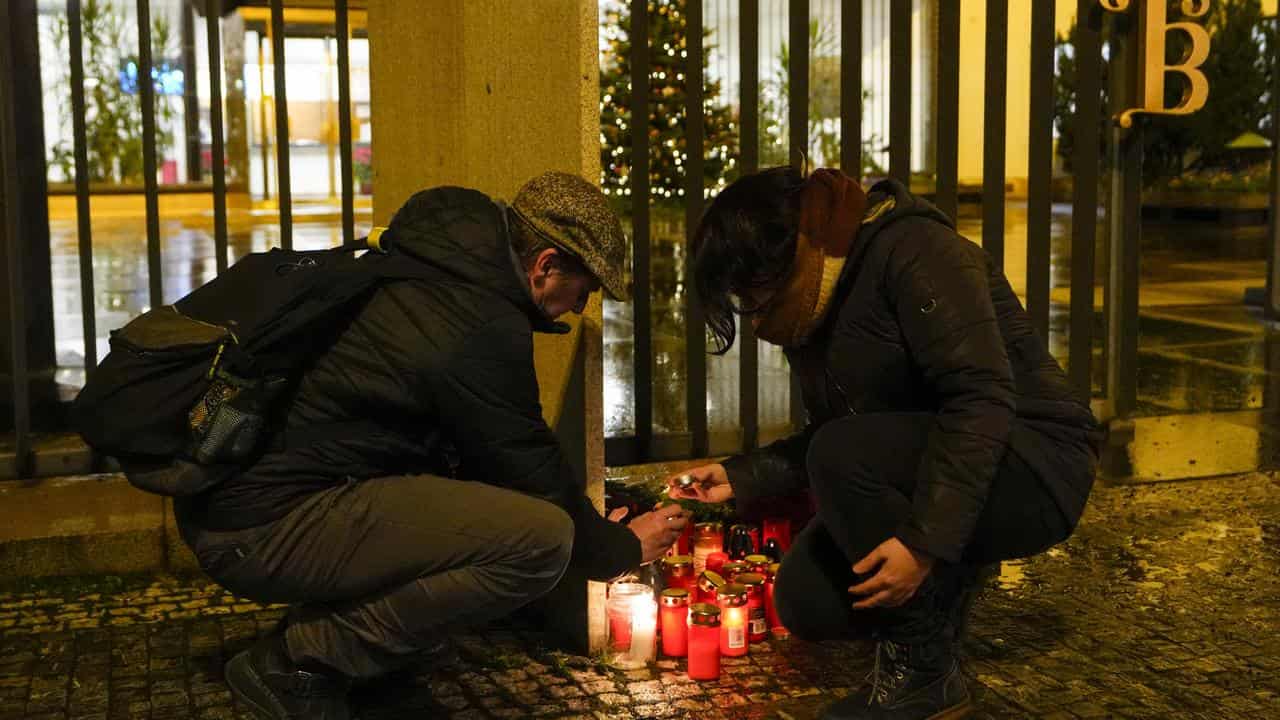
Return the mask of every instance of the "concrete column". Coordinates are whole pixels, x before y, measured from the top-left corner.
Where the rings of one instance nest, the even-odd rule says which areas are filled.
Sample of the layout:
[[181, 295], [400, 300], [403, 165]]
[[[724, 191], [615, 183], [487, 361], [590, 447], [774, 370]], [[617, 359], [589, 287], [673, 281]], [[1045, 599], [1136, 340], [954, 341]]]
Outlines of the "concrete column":
[[[375, 223], [386, 223], [397, 208], [417, 190], [449, 183], [473, 188], [509, 200], [522, 183], [543, 170], [574, 172], [596, 183], [599, 176], [597, 0], [542, 0], [520, 4], [502, 0], [438, 0], [422, 3], [370, 0], [368, 7], [371, 77]], [[594, 301], [568, 337], [537, 336], [535, 356], [545, 414], [587, 476], [588, 491], [599, 506], [603, 504], [602, 320], [600, 301]], [[548, 622], [567, 633], [573, 645], [597, 649], [603, 642], [603, 586], [568, 579], [548, 603]]]

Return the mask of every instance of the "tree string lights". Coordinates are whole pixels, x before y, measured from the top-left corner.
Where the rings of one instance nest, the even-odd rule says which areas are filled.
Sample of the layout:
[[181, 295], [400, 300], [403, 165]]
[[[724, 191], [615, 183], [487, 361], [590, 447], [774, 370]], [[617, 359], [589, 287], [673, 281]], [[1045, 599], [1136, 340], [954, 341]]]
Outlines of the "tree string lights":
[[[650, 196], [657, 202], [681, 201], [685, 194], [685, 167], [688, 160], [685, 131], [687, 45], [686, 0], [652, 0], [648, 3], [650, 38], [649, 109], [647, 126], [650, 168]], [[605, 13], [601, 69], [601, 189], [610, 196], [630, 196], [632, 144], [631, 71], [630, 11], [629, 4]], [[707, 59], [713, 46], [704, 40], [711, 33], [704, 29], [703, 78], [704, 108], [704, 196], [709, 197], [736, 178], [738, 141], [734, 110], [720, 100], [721, 82], [706, 80]]]

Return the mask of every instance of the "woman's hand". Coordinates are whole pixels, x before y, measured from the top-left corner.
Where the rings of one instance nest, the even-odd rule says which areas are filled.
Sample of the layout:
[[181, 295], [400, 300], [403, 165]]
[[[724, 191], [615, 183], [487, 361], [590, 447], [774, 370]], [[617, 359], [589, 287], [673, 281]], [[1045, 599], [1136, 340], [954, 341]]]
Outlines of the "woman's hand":
[[[733, 497], [733, 491], [723, 465], [717, 463], [697, 467], [674, 474], [666, 479], [669, 496], [676, 499], [696, 500], [706, 503], [722, 503]], [[692, 484], [686, 485], [681, 483], [681, 478], [686, 476], [693, 479]]]
[[861, 575], [880, 567], [874, 576], [848, 589], [850, 594], [860, 596], [861, 600], [853, 604], [853, 609], [865, 609], [877, 607], [897, 607], [908, 601], [915, 593], [932, 568], [934, 561], [932, 557], [909, 548], [896, 538], [889, 538], [852, 567], [853, 571]]
[[[676, 541], [689, 520], [689, 516], [679, 505], [674, 504], [660, 507], [651, 512], [638, 516], [628, 524], [628, 528], [640, 539], [642, 554], [641, 564], [652, 562], [663, 556]], [[608, 519], [619, 523], [627, 513], [626, 508], [618, 508], [609, 514]]]

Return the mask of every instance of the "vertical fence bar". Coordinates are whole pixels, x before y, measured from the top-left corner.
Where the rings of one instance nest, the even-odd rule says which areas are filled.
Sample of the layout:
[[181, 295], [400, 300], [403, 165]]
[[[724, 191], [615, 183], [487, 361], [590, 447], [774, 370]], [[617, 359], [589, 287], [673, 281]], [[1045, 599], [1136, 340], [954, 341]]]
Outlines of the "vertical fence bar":
[[[741, 171], [743, 175], [757, 172], [759, 168], [759, 55], [760, 15], [759, 0], [741, 0], [739, 21], [740, 43], [740, 139]], [[743, 434], [743, 452], [755, 449], [759, 442], [759, 369], [758, 342], [750, 321], [741, 321], [740, 325], [739, 370], [739, 393], [740, 423]]]
[[85, 109], [81, 0], [68, 0], [67, 7], [70, 73], [78, 237], [84, 358], [86, 376], [92, 374], [97, 364], [95, 290], [93, 267], [93, 255]]
[[632, 209], [633, 334], [634, 350], [633, 370], [636, 444], [638, 457], [643, 461], [650, 459], [653, 429], [653, 401], [650, 233], [650, 168], [648, 126], [650, 99], [650, 64], [648, 0], [631, 0], [631, 64], [630, 132], [632, 167], [629, 179]]
[[912, 21], [912, 2], [908, 0], [894, 0], [890, 8], [890, 66], [893, 70], [890, 86], [889, 175], [906, 185], [910, 185], [911, 141], [911, 113]]
[[28, 370], [28, 356], [26, 302], [23, 270], [25, 265], [17, 165], [18, 148], [15, 91], [11, 82], [15, 77], [14, 36], [18, 31], [10, 14], [13, 10], [22, 11], [7, 2], [0, 4], [0, 37], [6, 41], [0, 44], [0, 180], [3, 184], [3, 191], [0, 195], [0, 217], [4, 256], [7, 264], [11, 387], [13, 410], [15, 474], [19, 478], [26, 477], [30, 468], [31, 442], [31, 415]]
[[163, 289], [162, 266], [159, 231], [158, 192], [156, 173], [156, 140], [154, 85], [152, 77], [152, 60], [149, 0], [137, 0], [137, 27], [139, 47], [139, 62], [137, 70], [137, 85], [142, 106], [142, 142], [148, 264], [150, 308], [163, 306]]
[[862, 175], [862, 53], [862, 0], [841, 0], [841, 55], [840, 66], [841, 88], [840, 104], [841, 122], [841, 167], [844, 173], [851, 177], [860, 179]]
[[1000, 268], [1004, 266], [1005, 226], [1005, 183], [1007, 83], [1008, 0], [986, 0], [985, 90], [983, 164], [983, 210], [982, 243]]
[[809, 0], [789, 0], [789, 64], [788, 71], [789, 85], [788, 110], [789, 142], [791, 163], [800, 169], [805, 164], [809, 154], [808, 139], [809, 52]]
[[263, 35], [259, 33], [257, 46], [258, 54], [258, 75], [260, 94], [258, 105], [258, 114], [260, 134], [259, 142], [260, 148], [260, 156], [263, 172], [263, 200], [269, 200], [273, 195], [270, 171], [270, 141], [267, 129], [267, 120], [265, 87], [266, 87], [265, 71], [266, 55]]
[[[1137, 343], [1139, 332], [1139, 313], [1143, 140], [1143, 123], [1141, 119], [1127, 130], [1112, 122], [1109, 151], [1112, 158], [1111, 199], [1108, 215], [1109, 261], [1105, 309], [1107, 324], [1105, 391], [1113, 418], [1128, 418], [1137, 405]], [[1139, 24], [1133, 16], [1115, 16], [1111, 58], [1112, 106], [1108, 112], [1114, 116], [1126, 108], [1140, 104], [1137, 89], [1143, 70], [1144, 56], [1138, 40]]]
[[213, 179], [214, 238], [215, 242], [216, 268], [220, 275], [228, 266], [228, 246], [226, 194], [225, 155], [223, 120], [221, 69], [221, 46], [220, 25], [222, 0], [208, 0], [206, 11], [210, 81], [210, 120], [212, 151], [211, 155]]
[[1055, 0], [1033, 0], [1031, 30], [1029, 146], [1027, 217], [1027, 307], [1033, 325], [1043, 340], [1048, 340], [1050, 307], [1052, 140], [1053, 106], [1054, 102]]
[[181, 16], [180, 27], [181, 31], [183, 80], [184, 122], [186, 138], [187, 168], [187, 178], [189, 182], [198, 182], [202, 179], [198, 87], [196, 74], [194, 10], [190, 3], [182, 3], [180, 7]]
[[350, 36], [349, 25], [348, 0], [336, 0], [335, 9], [335, 32], [337, 36], [338, 108], [339, 119], [342, 217], [343, 239], [344, 244], [354, 242], [354, 204], [351, 109], [349, 43]]
[[1076, 142], [1073, 155], [1073, 181], [1071, 297], [1069, 343], [1069, 377], [1080, 398], [1088, 402], [1092, 395], [1092, 354], [1094, 319], [1094, 283], [1097, 221], [1099, 155], [1099, 133], [1101, 78], [1101, 8], [1095, 0], [1077, 0], [1078, 43], [1076, 47], [1077, 96], [1074, 126]]
[[695, 0], [686, 5], [686, 28], [687, 62], [685, 67], [686, 109], [686, 220], [685, 284], [686, 288], [686, 324], [687, 410], [689, 427], [692, 435], [692, 453], [694, 457], [704, 457], [708, 452], [708, 429], [706, 399], [706, 336], [704, 315], [699, 301], [691, 290], [694, 266], [692, 239], [702, 213], [704, 194], [703, 161], [704, 125], [702, 61], [703, 57], [702, 0]]
[[272, 59], [274, 74], [274, 90], [277, 160], [277, 194], [280, 220], [281, 246], [286, 249], [292, 249], [292, 207], [289, 156], [289, 134], [285, 62], [285, 34], [283, 0], [271, 0]]
[[[808, 130], [809, 66], [809, 0], [789, 0], [789, 66], [788, 70], [789, 88], [789, 151], [792, 165], [799, 169], [809, 164]], [[802, 400], [803, 394], [798, 374], [793, 367], [790, 373], [790, 414], [792, 423], [797, 429], [806, 423], [806, 415]]]
[[[1264, 309], [1270, 320], [1280, 318], [1280, 234], [1280, 7], [1276, 15], [1269, 17], [1268, 52], [1272, 75], [1270, 105], [1271, 121], [1271, 175], [1269, 184], [1270, 198], [1268, 214], [1268, 266]], [[1272, 367], [1272, 373], [1280, 373], [1280, 367]], [[1266, 407], [1276, 407], [1272, 403]]]
[[936, 204], [948, 217], [955, 219], [958, 213], [958, 185], [959, 105], [960, 27], [961, 23], [960, 0], [939, 0], [938, 15], [937, 90], [937, 181]]

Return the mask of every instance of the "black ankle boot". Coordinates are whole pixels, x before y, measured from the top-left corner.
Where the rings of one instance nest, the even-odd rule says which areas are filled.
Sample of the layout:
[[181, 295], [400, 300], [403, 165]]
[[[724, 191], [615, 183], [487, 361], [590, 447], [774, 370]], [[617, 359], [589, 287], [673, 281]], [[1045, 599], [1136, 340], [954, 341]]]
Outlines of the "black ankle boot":
[[295, 666], [288, 656], [282, 634], [272, 634], [230, 660], [225, 667], [225, 679], [234, 697], [259, 720], [350, 720], [351, 715], [347, 700], [350, 683], [348, 679], [333, 671], [303, 670]]
[[909, 644], [883, 640], [877, 643], [875, 667], [862, 690], [828, 707], [822, 720], [959, 720], [968, 716], [973, 708], [966, 681], [953, 653], [946, 633], [938, 633], [931, 640], [921, 643]]

